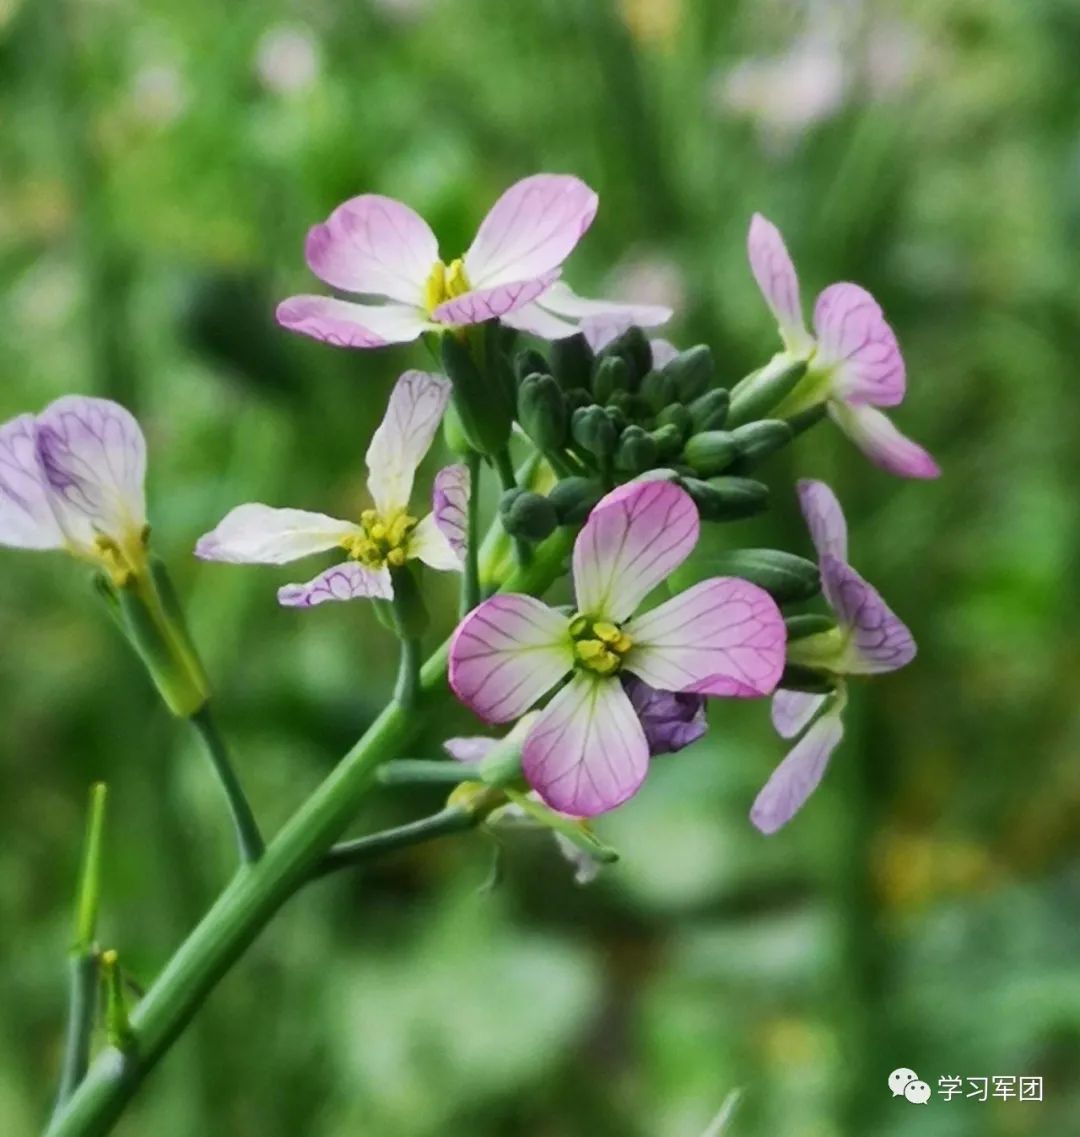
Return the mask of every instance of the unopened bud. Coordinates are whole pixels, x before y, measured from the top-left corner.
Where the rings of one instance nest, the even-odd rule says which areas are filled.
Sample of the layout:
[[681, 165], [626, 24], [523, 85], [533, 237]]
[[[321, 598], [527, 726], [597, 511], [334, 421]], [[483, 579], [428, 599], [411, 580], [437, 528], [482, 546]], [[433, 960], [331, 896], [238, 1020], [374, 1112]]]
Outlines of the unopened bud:
[[636, 388], [642, 379], [653, 367], [651, 346], [646, 334], [640, 327], [631, 326], [606, 345], [599, 354], [599, 358], [607, 358], [620, 357], [626, 362], [632, 386]]
[[780, 550], [751, 548], [723, 550], [709, 556], [701, 564], [708, 569], [707, 576], [735, 576], [749, 581], [768, 591], [778, 603], [785, 603], [809, 600], [820, 592], [820, 576], [817, 566], [809, 560]]
[[784, 689], [816, 694], [828, 694], [836, 689], [836, 680], [825, 673], [817, 671], [812, 668], [796, 664], [788, 664], [784, 670], [778, 685]]
[[693, 435], [685, 445], [684, 456], [687, 464], [703, 477], [709, 477], [720, 473], [728, 468], [738, 456], [738, 450], [734, 438], [729, 431], [713, 430]]
[[552, 376], [535, 373], [522, 379], [518, 393], [518, 419], [524, 429], [541, 451], [559, 450], [565, 445], [567, 438], [568, 414], [565, 396], [558, 383]]
[[715, 365], [711, 349], [705, 345], [698, 345], [678, 354], [663, 367], [662, 372], [673, 381], [677, 398], [682, 402], [687, 403], [700, 396], [710, 388], [715, 380]]
[[687, 477], [679, 480], [695, 502], [704, 521], [726, 521], [742, 519], [761, 513], [768, 508], [769, 491], [767, 486], [754, 480], [738, 477], [718, 477], [705, 481]]
[[742, 463], [752, 464], [760, 461], [787, 445], [794, 436], [786, 421], [767, 419], [761, 421], [748, 423], [735, 429], [731, 435]]
[[640, 387], [640, 394], [653, 414], [657, 414], [665, 407], [676, 400], [675, 384], [672, 378], [663, 371], [654, 371], [646, 375]]
[[726, 389], [716, 388], [705, 393], [691, 403], [690, 410], [695, 430], [700, 431], [718, 430], [726, 424], [731, 395]]
[[658, 456], [657, 445], [653, 438], [640, 426], [630, 425], [622, 432], [615, 455], [615, 465], [618, 470], [632, 474], [638, 474], [655, 466]]
[[594, 360], [594, 355], [583, 334], [579, 333], [572, 336], [554, 341], [551, 347], [551, 369], [553, 374], [563, 388], [567, 390], [576, 387], [589, 388]]
[[541, 541], [551, 534], [558, 525], [559, 520], [555, 507], [547, 498], [528, 490], [512, 489], [503, 495], [499, 505], [499, 514], [504, 528], [509, 535], [531, 541]]
[[734, 427], [760, 417], [776, 407], [795, 387], [807, 372], [807, 364], [805, 360], [793, 362], [783, 355], [779, 355], [763, 368], [740, 381], [732, 391], [728, 425]]
[[658, 459], [665, 460], [676, 457], [682, 450], [684, 443], [683, 433], [672, 422], [649, 432], [657, 448]]
[[527, 347], [520, 350], [515, 354], [513, 363], [514, 371], [519, 382], [523, 380], [530, 374], [551, 374], [551, 368], [547, 360], [541, 352], [531, 347]]
[[616, 355], [603, 357], [598, 362], [592, 378], [592, 391], [596, 402], [602, 404], [609, 402], [613, 393], [618, 390], [630, 391], [630, 369], [625, 359]]
[[554, 507], [559, 523], [563, 525], [572, 525], [583, 522], [604, 493], [603, 487], [598, 481], [583, 477], [573, 476], [561, 480], [549, 492], [547, 500]]
[[693, 423], [690, 411], [680, 403], [673, 403], [662, 409], [656, 417], [656, 426], [661, 427], [670, 424], [675, 425], [684, 441], [693, 433]]
[[610, 459], [614, 452], [617, 438], [617, 429], [603, 408], [594, 404], [574, 411], [571, 423], [572, 436], [577, 445], [602, 463]]
[[816, 614], [799, 614], [785, 619], [788, 643], [812, 636], [829, 633], [836, 627], [835, 621], [828, 616]]

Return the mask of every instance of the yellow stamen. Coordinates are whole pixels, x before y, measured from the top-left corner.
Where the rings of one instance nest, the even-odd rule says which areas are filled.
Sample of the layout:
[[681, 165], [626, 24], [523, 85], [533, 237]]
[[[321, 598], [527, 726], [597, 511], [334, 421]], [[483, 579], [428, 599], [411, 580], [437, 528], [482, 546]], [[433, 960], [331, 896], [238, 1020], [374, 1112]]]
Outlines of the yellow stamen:
[[436, 261], [425, 283], [424, 290], [424, 305], [428, 313], [432, 314], [439, 305], [468, 292], [471, 288], [462, 259], [458, 258], [447, 267], [441, 260]]
[[574, 652], [579, 665], [585, 669], [605, 676], [614, 674], [620, 669], [625, 655], [632, 646], [632, 639], [611, 621], [592, 621], [589, 617], [579, 614], [571, 619], [569, 626], [570, 635], [574, 642]]
[[413, 531], [418, 523], [418, 519], [401, 510], [384, 518], [376, 510], [368, 509], [361, 514], [361, 531], [345, 537], [340, 544], [350, 558], [372, 568], [380, 568], [387, 565], [397, 568], [402, 567], [408, 558], [408, 545]]

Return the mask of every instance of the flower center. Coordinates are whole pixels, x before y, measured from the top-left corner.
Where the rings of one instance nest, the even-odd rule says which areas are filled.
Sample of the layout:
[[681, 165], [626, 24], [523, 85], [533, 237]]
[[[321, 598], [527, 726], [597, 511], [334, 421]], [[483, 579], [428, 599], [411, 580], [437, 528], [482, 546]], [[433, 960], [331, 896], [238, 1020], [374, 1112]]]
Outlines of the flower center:
[[126, 587], [140, 574], [146, 563], [146, 546], [149, 535], [149, 527], [145, 527], [137, 541], [128, 541], [123, 545], [113, 538], [101, 533], [96, 534], [93, 541], [93, 557], [104, 569], [115, 586]]
[[361, 516], [361, 534], [350, 535], [342, 540], [341, 545], [352, 559], [372, 568], [380, 568], [386, 565], [397, 569], [405, 564], [409, 539], [419, 520], [409, 515], [403, 510], [385, 518], [374, 509], [364, 510]]
[[571, 619], [569, 629], [574, 645], [575, 662], [580, 668], [603, 675], [612, 675], [620, 669], [623, 659], [632, 647], [632, 639], [615, 624], [607, 621], [596, 621], [589, 617], [579, 614]]
[[459, 258], [452, 261], [448, 267], [440, 260], [436, 261], [426, 282], [424, 292], [424, 303], [430, 316], [438, 306], [470, 291], [470, 286], [465, 270], [463, 260]]

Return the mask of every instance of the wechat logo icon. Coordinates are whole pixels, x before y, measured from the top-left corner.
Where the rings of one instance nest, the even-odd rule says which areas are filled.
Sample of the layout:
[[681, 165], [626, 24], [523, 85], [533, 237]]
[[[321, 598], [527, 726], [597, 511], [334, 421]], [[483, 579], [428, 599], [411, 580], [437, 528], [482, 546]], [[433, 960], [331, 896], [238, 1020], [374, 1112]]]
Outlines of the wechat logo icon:
[[888, 1078], [888, 1084], [894, 1098], [901, 1096], [913, 1104], [926, 1104], [931, 1096], [931, 1087], [925, 1082], [920, 1080], [913, 1070], [906, 1068], [898, 1068], [891, 1073]]

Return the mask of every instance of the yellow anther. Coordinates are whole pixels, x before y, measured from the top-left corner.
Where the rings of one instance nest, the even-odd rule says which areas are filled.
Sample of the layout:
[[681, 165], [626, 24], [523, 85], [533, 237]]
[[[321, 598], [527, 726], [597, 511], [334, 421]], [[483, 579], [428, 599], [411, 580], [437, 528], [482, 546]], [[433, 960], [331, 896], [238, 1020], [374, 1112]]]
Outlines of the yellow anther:
[[402, 567], [406, 562], [406, 554], [403, 548], [398, 547], [390, 550], [386, 557], [386, 563], [392, 567]]
[[630, 650], [633, 645], [632, 637], [624, 633], [620, 633], [619, 637], [612, 645], [613, 650], [620, 655], [624, 655]]
[[368, 528], [368, 533], [372, 540], [377, 541], [385, 540], [388, 534], [387, 528], [383, 523], [379, 522], [372, 525]]
[[378, 514], [376, 510], [370, 508], [365, 510], [361, 514], [361, 522], [363, 526], [367, 527], [375, 523], [378, 519]]
[[569, 624], [569, 631], [574, 643], [575, 655], [579, 665], [588, 670], [604, 675], [609, 675], [619, 670], [623, 657], [631, 649], [632, 641], [615, 623], [604, 620], [595, 621], [586, 615], [578, 614], [572, 618]]
[[453, 261], [445, 271], [445, 291], [447, 298], [454, 298], [470, 291], [470, 285], [466, 274], [463, 260], [459, 258]]
[[588, 619], [582, 615], [577, 615], [570, 621], [569, 630], [571, 636], [576, 637], [585, 632], [588, 626]]
[[608, 622], [599, 622], [593, 625], [593, 631], [596, 636], [605, 643], [612, 644], [618, 640], [621, 634], [620, 630], [614, 625]]
[[408, 558], [408, 541], [417, 524], [417, 519], [402, 511], [383, 518], [374, 508], [362, 512], [360, 531], [345, 537], [340, 543], [350, 557], [372, 568], [380, 568], [386, 565], [402, 567]]
[[584, 640], [576, 642], [576, 652], [579, 658], [586, 662], [590, 662], [607, 653], [605, 645], [600, 640]]
[[441, 260], [437, 260], [433, 266], [424, 286], [424, 305], [430, 315], [437, 307], [447, 299], [446, 280], [446, 266]]

